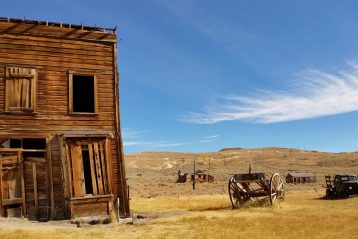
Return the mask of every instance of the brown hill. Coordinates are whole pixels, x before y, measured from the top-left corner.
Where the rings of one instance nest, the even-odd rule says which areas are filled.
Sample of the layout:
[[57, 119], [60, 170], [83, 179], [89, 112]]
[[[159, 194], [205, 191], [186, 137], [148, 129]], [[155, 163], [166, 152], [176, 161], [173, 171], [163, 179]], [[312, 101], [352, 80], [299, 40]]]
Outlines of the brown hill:
[[[307, 187], [321, 188], [324, 184], [324, 175], [333, 175], [340, 172], [351, 172], [358, 173], [358, 152], [346, 153], [333, 153], [285, 148], [256, 148], [252, 149], [238, 148], [226, 148], [217, 152], [197, 153], [157, 152], [147, 152], [127, 154], [125, 157], [126, 163], [127, 176], [130, 188], [130, 194], [138, 196], [149, 197], [165, 195], [184, 195], [207, 194], [227, 194], [227, 183], [229, 179], [233, 174], [247, 172], [250, 164], [252, 164], [253, 172], [264, 172], [270, 175], [275, 172], [279, 172], [281, 175], [286, 176], [288, 172], [309, 172], [316, 173], [318, 182], [314, 184], [288, 186], [288, 190], [298, 189], [303, 191]], [[196, 168], [207, 172], [215, 177], [215, 183], [210, 184], [206, 183], [197, 184], [194, 192], [190, 183], [180, 184], [176, 183], [178, 169], [192, 173], [193, 169], [194, 159], [196, 163]]]

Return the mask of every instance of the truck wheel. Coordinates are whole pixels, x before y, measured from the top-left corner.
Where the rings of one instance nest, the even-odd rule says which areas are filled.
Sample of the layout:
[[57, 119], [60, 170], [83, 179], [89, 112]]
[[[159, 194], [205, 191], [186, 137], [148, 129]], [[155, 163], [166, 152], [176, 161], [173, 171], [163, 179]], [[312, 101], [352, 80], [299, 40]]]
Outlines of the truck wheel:
[[326, 189], [326, 197], [328, 197], [328, 198], [332, 196], [333, 194], [332, 190], [328, 189]]

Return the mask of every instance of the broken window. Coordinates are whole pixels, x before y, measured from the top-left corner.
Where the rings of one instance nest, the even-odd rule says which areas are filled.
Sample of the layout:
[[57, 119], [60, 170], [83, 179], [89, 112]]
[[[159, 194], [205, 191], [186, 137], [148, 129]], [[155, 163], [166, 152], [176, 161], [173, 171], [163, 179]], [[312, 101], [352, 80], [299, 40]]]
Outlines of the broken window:
[[98, 141], [82, 141], [68, 142], [66, 149], [69, 176], [71, 188], [71, 195], [75, 197], [82, 197], [88, 195], [105, 195], [110, 193], [110, 189], [109, 182], [110, 184], [107, 148], [105, 139]]
[[69, 113], [97, 113], [97, 91], [96, 93], [97, 84], [96, 75], [85, 75], [70, 73], [69, 78]]
[[32, 112], [36, 111], [36, 98], [37, 94], [36, 90], [37, 86], [37, 70], [32, 68], [16, 67], [6, 67], [6, 81], [5, 88], [6, 86], [5, 105], [5, 112]]

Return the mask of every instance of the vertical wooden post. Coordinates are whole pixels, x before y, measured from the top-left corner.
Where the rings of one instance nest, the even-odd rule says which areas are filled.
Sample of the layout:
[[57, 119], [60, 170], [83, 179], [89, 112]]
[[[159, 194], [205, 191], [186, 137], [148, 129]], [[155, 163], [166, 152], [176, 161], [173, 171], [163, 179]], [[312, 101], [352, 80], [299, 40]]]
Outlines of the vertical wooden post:
[[37, 182], [37, 175], [36, 164], [34, 163], [32, 163], [33, 175], [34, 194], [34, 200], [36, 213], [35, 211], [35, 217], [38, 218], [38, 199]]
[[108, 194], [108, 183], [107, 168], [105, 156], [104, 151], [105, 150], [104, 143], [102, 140], [99, 144], [99, 150], [101, 161], [102, 176], [104, 187], [104, 194]]
[[94, 85], [94, 107], [95, 113], [98, 113], [98, 86], [97, 75], [94, 75], [94, 83], [93, 81]]
[[73, 112], [73, 72], [71, 71], [69, 71], [69, 75], [68, 88], [68, 98], [69, 96], [68, 103], [68, 112], [71, 113]]
[[105, 141], [106, 160], [107, 175], [108, 181], [108, 193], [110, 194], [114, 193], [114, 191], [112, 187], [114, 184], [113, 180], [114, 182], [112, 171], [113, 173], [112, 162], [112, 155], [111, 148], [109, 144], [109, 140], [108, 137]]
[[0, 217], [3, 217], [3, 209], [2, 200], [3, 196], [2, 193], [3, 195], [2, 182], [2, 156], [0, 153]]
[[[119, 89], [119, 73], [117, 61], [117, 43], [113, 43], [113, 54], [114, 80], [115, 81], [114, 90], [115, 96], [114, 101], [116, 117], [115, 119], [116, 127], [116, 135], [117, 147], [116, 152], [117, 150], [118, 158], [117, 163], [119, 172], [117, 180], [121, 187], [117, 186], [119, 191], [120, 189], [122, 196], [123, 200], [123, 204], [124, 216], [130, 216], [129, 199], [127, 193], [127, 184], [125, 176], [125, 168], [124, 166], [125, 162], [123, 150], [123, 145], [121, 133], [120, 120], [119, 122], [120, 117], [119, 102], [120, 102]], [[113, 168], [110, 169], [113, 171]]]
[[49, 217], [52, 221], [55, 217], [55, 212], [54, 193], [53, 184], [52, 165], [52, 154], [51, 147], [50, 138], [46, 138], [46, 154], [47, 162], [45, 166], [45, 171], [47, 171], [46, 176], [47, 177], [46, 182], [48, 186], [47, 187], [47, 198], [48, 204], [50, 207], [50, 217]]
[[25, 190], [24, 173], [24, 164], [23, 156], [20, 150], [18, 153], [18, 160], [20, 169], [21, 185], [21, 189], [22, 207], [22, 215], [25, 216], [26, 216], [26, 207]]

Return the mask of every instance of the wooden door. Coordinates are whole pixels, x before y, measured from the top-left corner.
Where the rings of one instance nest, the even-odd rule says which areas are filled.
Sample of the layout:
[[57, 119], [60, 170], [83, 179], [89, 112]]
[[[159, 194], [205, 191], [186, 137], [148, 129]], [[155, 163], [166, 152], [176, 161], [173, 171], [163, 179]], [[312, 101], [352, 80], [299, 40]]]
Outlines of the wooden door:
[[13, 150], [13, 152], [10, 151], [6, 152], [0, 152], [0, 216], [11, 217], [20, 217], [24, 212], [24, 192], [22, 172], [22, 165], [21, 161], [22, 157], [20, 152]]
[[71, 196], [75, 198], [83, 197], [87, 195], [106, 195], [111, 193], [111, 182], [109, 176], [109, 168], [108, 164], [106, 147], [105, 141], [88, 141], [70, 142], [66, 145], [66, 149], [69, 179], [71, 192]]
[[49, 211], [48, 188], [47, 184], [48, 182], [46, 159], [41, 157], [26, 157], [24, 162], [24, 166], [25, 192], [27, 215], [30, 219], [45, 220], [49, 220]]

